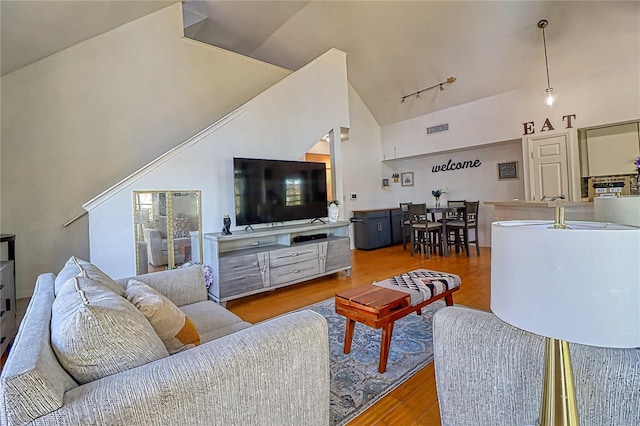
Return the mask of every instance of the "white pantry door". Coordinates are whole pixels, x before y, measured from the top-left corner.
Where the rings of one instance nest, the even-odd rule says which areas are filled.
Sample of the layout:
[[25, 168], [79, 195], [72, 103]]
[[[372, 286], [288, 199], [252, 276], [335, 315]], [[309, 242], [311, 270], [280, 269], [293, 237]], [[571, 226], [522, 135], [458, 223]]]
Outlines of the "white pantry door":
[[568, 145], [568, 135], [558, 135], [529, 138], [529, 153], [531, 164], [530, 172], [531, 180], [531, 192], [534, 201], [539, 201], [545, 194], [547, 198], [561, 194], [565, 195], [566, 199], [569, 200], [570, 196], [567, 149]]

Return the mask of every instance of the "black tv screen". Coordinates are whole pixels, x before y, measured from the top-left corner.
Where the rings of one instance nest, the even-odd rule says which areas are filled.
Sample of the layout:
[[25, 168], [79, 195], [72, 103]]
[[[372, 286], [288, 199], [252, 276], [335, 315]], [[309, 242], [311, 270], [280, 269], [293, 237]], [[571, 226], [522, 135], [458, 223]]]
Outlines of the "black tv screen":
[[242, 158], [234, 158], [234, 186], [236, 226], [307, 219], [313, 219], [327, 216], [327, 193], [326, 168], [325, 163]]

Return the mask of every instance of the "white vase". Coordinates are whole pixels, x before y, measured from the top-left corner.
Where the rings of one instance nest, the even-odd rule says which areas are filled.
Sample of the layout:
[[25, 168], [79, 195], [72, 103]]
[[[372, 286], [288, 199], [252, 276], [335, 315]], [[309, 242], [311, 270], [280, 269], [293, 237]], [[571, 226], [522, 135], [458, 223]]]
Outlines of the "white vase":
[[339, 213], [339, 208], [335, 203], [334, 205], [333, 203], [329, 205], [328, 210], [328, 214], [329, 222], [336, 222], [338, 221]]

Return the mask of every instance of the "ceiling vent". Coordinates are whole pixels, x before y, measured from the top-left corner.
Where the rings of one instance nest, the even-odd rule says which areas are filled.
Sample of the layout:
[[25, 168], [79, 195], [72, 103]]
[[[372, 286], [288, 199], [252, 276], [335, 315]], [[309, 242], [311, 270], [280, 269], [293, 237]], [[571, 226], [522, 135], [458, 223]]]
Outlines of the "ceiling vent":
[[427, 136], [446, 131], [450, 130], [449, 129], [449, 123], [444, 123], [446, 124], [442, 124], [426, 128], [426, 132], [425, 133]]

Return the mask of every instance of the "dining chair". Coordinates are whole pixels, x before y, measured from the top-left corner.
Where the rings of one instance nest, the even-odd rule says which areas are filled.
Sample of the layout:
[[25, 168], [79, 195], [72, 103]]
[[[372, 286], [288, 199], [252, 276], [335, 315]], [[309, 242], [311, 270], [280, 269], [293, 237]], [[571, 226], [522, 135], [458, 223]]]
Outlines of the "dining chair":
[[428, 220], [426, 203], [412, 204], [408, 206], [411, 231], [411, 256], [413, 256], [415, 251], [416, 246], [419, 246], [424, 257], [429, 258], [431, 250], [435, 250], [438, 243], [438, 237], [442, 229], [442, 223], [431, 221]]
[[409, 210], [408, 206], [412, 204], [412, 202], [407, 202], [405, 203], [399, 203], [401, 212], [401, 228], [403, 243], [403, 250], [406, 250], [406, 244], [411, 241], [411, 232], [410, 221]]
[[[477, 228], [479, 207], [479, 201], [464, 201], [464, 210], [461, 218], [453, 220], [447, 222], [447, 232], [451, 232], [454, 233], [454, 239], [453, 243], [456, 247], [456, 252], [463, 247], [466, 251], [467, 257], [469, 257], [469, 244], [472, 243], [476, 245], [476, 252], [479, 257], [480, 253], [478, 239], [478, 232]], [[469, 235], [469, 230], [473, 230], [474, 237], [471, 241]], [[450, 239], [447, 243], [451, 243]]]
[[[447, 220], [447, 224], [452, 221], [457, 220], [461, 221], [464, 220], [464, 216], [465, 206], [466, 200], [447, 200], [447, 207], [454, 207], [457, 209], [452, 211], [447, 211], [445, 216], [441, 219], [439, 221]], [[458, 233], [458, 229], [451, 229], [447, 228], [446, 231], [447, 235], [445, 236], [448, 247], [454, 246], [457, 254], [459, 250], [459, 246], [455, 244]]]
[[466, 200], [447, 200], [447, 207], [455, 207], [458, 209], [454, 211], [447, 211], [444, 219], [448, 221], [455, 220], [462, 220], [463, 216], [464, 207], [465, 207]]

